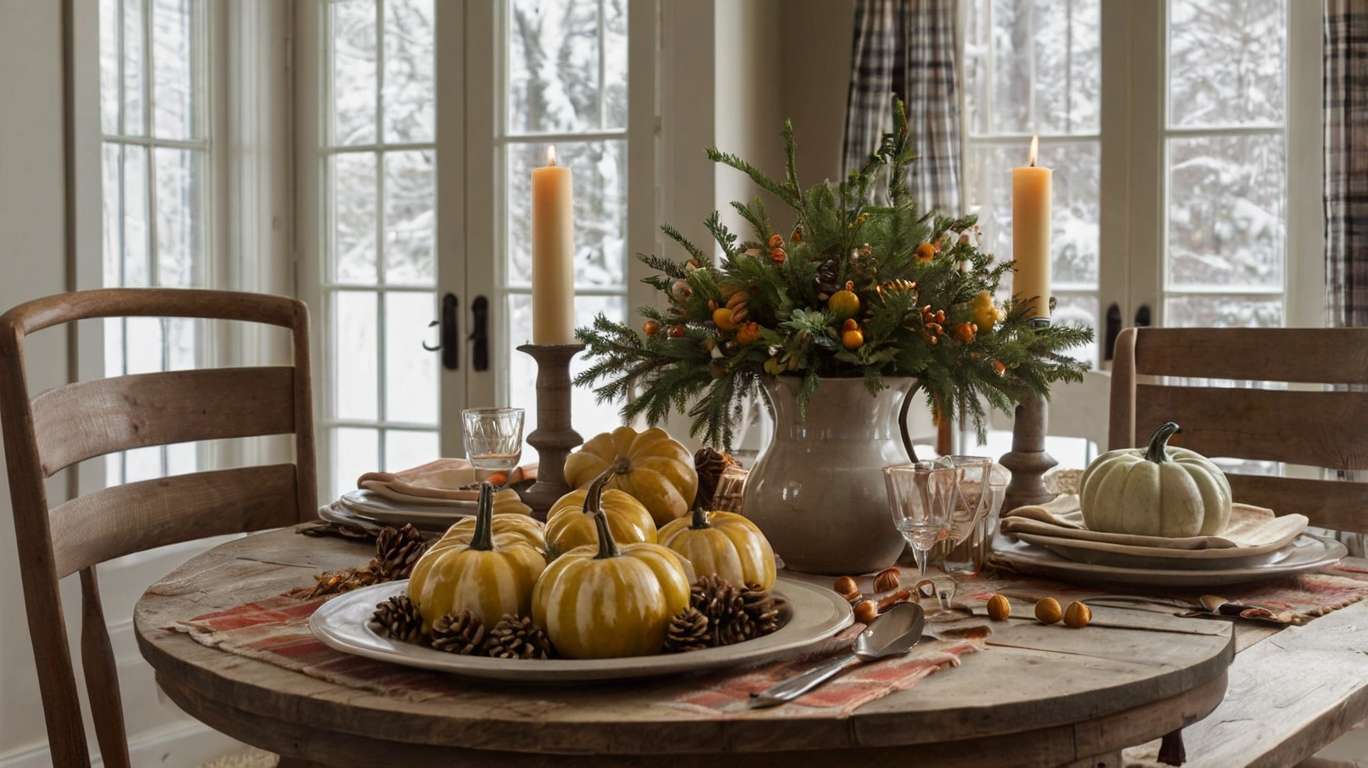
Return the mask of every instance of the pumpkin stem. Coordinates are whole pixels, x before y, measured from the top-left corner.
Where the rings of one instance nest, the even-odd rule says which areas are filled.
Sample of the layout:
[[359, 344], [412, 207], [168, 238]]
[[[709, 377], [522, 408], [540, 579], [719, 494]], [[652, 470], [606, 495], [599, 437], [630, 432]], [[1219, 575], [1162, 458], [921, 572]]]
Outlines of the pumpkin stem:
[[1169, 421], [1158, 427], [1150, 438], [1144, 457], [1149, 461], [1157, 463], [1163, 463], [1170, 460], [1166, 450], [1168, 441], [1174, 434], [1181, 432], [1180, 426], [1175, 422]]
[[593, 515], [599, 547], [596, 559], [605, 559], [619, 556], [620, 552], [611, 534], [607, 519], [601, 504], [604, 487], [611, 476], [609, 471], [594, 480], [587, 491], [584, 512]]
[[494, 487], [488, 482], [482, 482], [476, 515], [475, 527], [469, 547], [473, 550], [488, 551], [493, 550], [492, 533], [493, 501]]
[[694, 530], [700, 530], [710, 528], [707, 518], [707, 512], [701, 504], [693, 508], [690, 528]]

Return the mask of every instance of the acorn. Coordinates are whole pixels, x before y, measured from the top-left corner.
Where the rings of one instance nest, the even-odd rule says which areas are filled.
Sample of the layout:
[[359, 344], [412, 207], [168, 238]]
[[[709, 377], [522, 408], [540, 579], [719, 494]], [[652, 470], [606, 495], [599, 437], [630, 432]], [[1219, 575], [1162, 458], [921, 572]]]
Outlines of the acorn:
[[1037, 602], [1034, 611], [1037, 620], [1044, 624], [1053, 624], [1059, 622], [1063, 617], [1061, 606], [1055, 598], [1051, 597], [1045, 597]]
[[1064, 615], [1064, 623], [1071, 628], [1082, 628], [1090, 623], [1092, 616], [1090, 608], [1084, 603], [1079, 601], [1074, 601], [1069, 604]]
[[857, 583], [854, 578], [847, 576], [842, 576], [834, 581], [833, 588], [837, 593], [849, 600], [853, 600], [860, 596], [860, 591]]
[[872, 600], [865, 599], [861, 601], [854, 606], [854, 616], [856, 621], [861, 623], [868, 624], [872, 623], [878, 616], [877, 604]]
[[1011, 614], [1011, 604], [1007, 597], [1001, 594], [993, 594], [987, 602], [987, 611], [990, 618], [995, 621], [1005, 621]]

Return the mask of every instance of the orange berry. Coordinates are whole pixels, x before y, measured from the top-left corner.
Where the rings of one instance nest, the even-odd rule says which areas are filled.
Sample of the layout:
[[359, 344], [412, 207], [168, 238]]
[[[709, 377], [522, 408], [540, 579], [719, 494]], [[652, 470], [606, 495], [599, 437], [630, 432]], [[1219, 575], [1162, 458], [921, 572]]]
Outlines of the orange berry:
[[975, 339], [977, 329], [976, 324], [969, 322], [960, 323], [955, 326], [955, 336], [963, 343], [968, 344], [972, 343]]
[[854, 350], [863, 346], [864, 342], [862, 331], [857, 328], [856, 329], [846, 330], [842, 332], [841, 338], [843, 346], [848, 350]]
[[856, 320], [852, 318], [847, 318], [844, 322], [842, 326], [843, 331], [859, 330], [860, 326]]
[[642, 329], [646, 336], [655, 336], [659, 331], [661, 326], [659, 322], [653, 319], [647, 319], [643, 324]]
[[787, 255], [785, 250], [781, 247], [777, 247], [770, 250], [770, 257], [773, 263], [778, 264], [782, 264], [786, 261]]
[[760, 336], [760, 326], [755, 322], [748, 322], [741, 326], [737, 333], [736, 339], [739, 344], [746, 345], [750, 344], [758, 340]]
[[795, 244], [803, 242], [803, 231], [801, 226], [796, 226], [792, 232], [790, 237], [790, 241]]
[[916, 254], [919, 261], [929, 261], [934, 258], [938, 250], [936, 246], [929, 242], [923, 242], [917, 246]]
[[686, 331], [685, 326], [681, 324], [674, 324], [669, 327], [668, 331], [668, 335], [673, 338], [680, 338], [684, 336]]
[[1006, 365], [1000, 360], [994, 360], [992, 364], [993, 368], [997, 375], [1001, 376], [1005, 375], [1006, 369]]
[[732, 310], [726, 307], [719, 307], [712, 312], [712, 319], [715, 325], [722, 331], [731, 331], [735, 329], [735, 323], [732, 314]]
[[780, 234], [776, 233], [770, 235], [768, 239], [767, 244], [770, 249], [776, 249], [784, 247], [784, 239]]

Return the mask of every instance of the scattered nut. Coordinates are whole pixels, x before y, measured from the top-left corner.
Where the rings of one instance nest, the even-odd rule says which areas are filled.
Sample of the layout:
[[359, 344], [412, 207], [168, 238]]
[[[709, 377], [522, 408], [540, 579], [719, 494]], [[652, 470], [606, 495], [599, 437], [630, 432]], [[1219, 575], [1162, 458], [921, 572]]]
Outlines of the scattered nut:
[[900, 586], [900, 570], [895, 566], [884, 569], [875, 576], [873, 584], [875, 592], [884, 592], [896, 589]]
[[874, 601], [866, 599], [861, 601], [854, 606], [854, 614], [856, 621], [866, 624], [872, 623], [878, 615], [878, 610]]
[[859, 598], [861, 594], [857, 583], [851, 576], [844, 576], [837, 579], [832, 587], [836, 592], [849, 601], [853, 602]]
[[1034, 612], [1037, 620], [1044, 624], [1053, 624], [1059, 622], [1062, 617], [1062, 609], [1058, 601], [1053, 596], [1040, 599], [1036, 604]]
[[877, 605], [877, 610], [881, 613], [887, 610], [895, 604], [909, 600], [912, 596], [913, 592], [911, 588], [905, 588], [886, 595], [878, 600]]
[[1006, 621], [1010, 616], [1012, 611], [1010, 602], [1007, 597], [1001, 594], [993, 594], [987, 602], [987, 611], [991, 619], [995, 621]]
[[1071, 628], [1081, 628], [1088, 625], [1092, 618], [1090, 609], [1085, 603], [1078, 601], [1073, 601], [1068, 606], [1064, 616], [1064, 623]]

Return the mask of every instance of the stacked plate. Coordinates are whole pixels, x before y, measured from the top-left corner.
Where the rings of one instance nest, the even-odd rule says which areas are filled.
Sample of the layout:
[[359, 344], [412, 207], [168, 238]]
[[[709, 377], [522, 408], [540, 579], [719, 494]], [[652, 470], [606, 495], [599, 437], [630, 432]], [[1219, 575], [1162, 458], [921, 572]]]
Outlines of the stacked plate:
[[401, 501], [368, 489], [356, 489], [348, 492], [320, 511], [320, 517], [328, 521], [363, 526], [399, 526], [410, 523], [421, 529], [439, 531], [445, 530], [462, 517], [475, 513], [475, 502], [414, 497]]
[[1173, 539], [1094, 532], [1082, 527], [1075, 497], [1062, 497], [1042, 507], [1022, 507], [1005, 516], [993, 544], [994, 559], [1016, 570], [1059, 579], [1089, 583], [1099, 582], [1174, 587], [1201, 587], [1242, 583], [1325, 569], [1348, 555], [1343, 543], [1307, 531], [1307, 519], [1299, 514], [1277, 517], [1269, 510], [1237, 504], [1229, 528], [1220, 536]]

